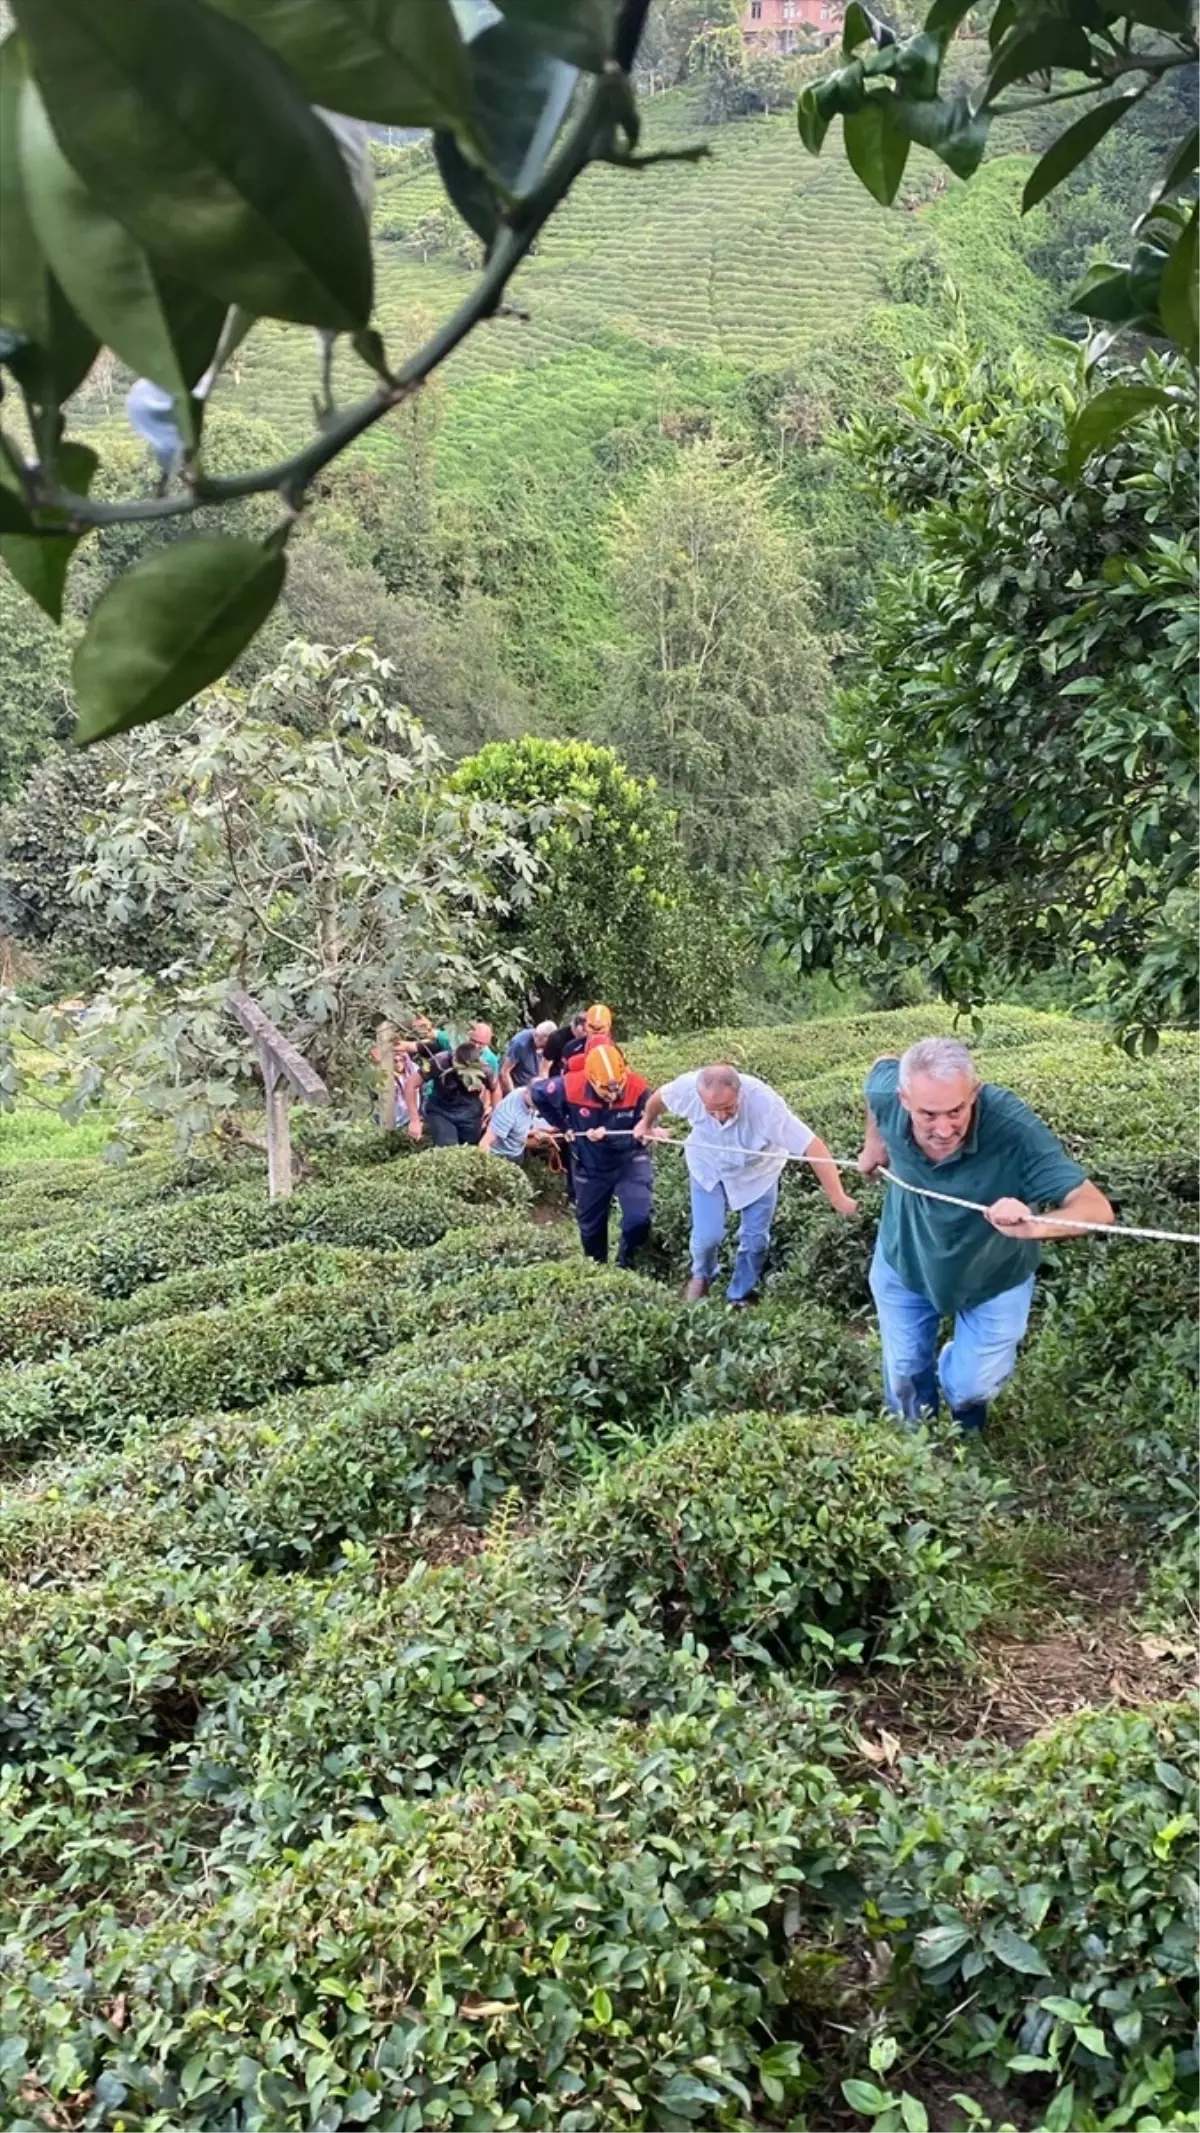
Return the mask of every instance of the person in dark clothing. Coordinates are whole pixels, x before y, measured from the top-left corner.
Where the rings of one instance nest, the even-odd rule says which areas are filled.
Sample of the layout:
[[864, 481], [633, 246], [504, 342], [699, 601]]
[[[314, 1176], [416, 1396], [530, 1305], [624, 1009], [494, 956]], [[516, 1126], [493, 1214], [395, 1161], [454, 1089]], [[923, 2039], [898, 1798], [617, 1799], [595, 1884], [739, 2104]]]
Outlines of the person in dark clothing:
[[569, 1022], [557, 1028], [545, 1039], [542, 1049], [548, 1077], [562, 1076], [571, 1061], [578, 1058], [585, 1051], [587, 1039], [587, 1022], [585, 1013], [581, 1012], [574, 1015]]
[[[577, 1062], [586, 1050], [587, 1040], [586, 1014], [580, 1010], [567, 1022], [548, 1035], [543, 1046], [544, 1073], [547, 1078], [562, 1077], [572, 1062]], [[563, 1160], [566, 1197], [569, 1205], [575, 1207], [575, 1174], [572, 1142], [564, 1140], [559, 1143]]]
[[533, 1084], [531, 1094], [536, 1111], [561, 1133], [571, 1135], [575, 1206], [582, 1248], [586, 1256], [602, 1265], [608, 1258], [608, 1215], [615, 1196], [621, 1209], [622, 1221], [617, 1264], [627, 1268], [650, 1233], [652, 1210], [653, 1169], [648, 1150], [631, 1136], [650, 1092], [648, 1083], [629, 1070], [621, 1052], [612, 1044], [598, 1044], [576, 1059], [565, 1075]]
[[482, 1137], [496, 1091], [496, 1078], [475, 1044], [463, 1043], [451, 1050], [436, 1051], [428, 1056], [424, 1077], [425, 1100], [422, 1113], [422, 1066], [414, 1058], [404, 1087], [411, 1137], [418, 1142], [426, 1135], [433, 1146], [476, 1145]]

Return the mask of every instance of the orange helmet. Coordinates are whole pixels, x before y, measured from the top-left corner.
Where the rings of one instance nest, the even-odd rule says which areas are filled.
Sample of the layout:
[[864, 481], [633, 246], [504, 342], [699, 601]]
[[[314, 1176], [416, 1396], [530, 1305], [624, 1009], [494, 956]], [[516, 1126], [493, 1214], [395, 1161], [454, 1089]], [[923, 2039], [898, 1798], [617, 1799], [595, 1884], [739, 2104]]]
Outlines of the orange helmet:
[[585, 1018], [586, 1031], [589, 1037], [606, 1037], [611, 1034], [613, 1018], [612, 1013], [608, 1006], [602, 1003], [595, 1003], [587, 1010]]
[[624, 1056], [614, 1044], [598, 1043], [587, 1052], [584, 1064], [585, 1078], [590, 1089], [603, 1100], [611, 1101], [619, 1098], [625, 1088], [628, 1072]]

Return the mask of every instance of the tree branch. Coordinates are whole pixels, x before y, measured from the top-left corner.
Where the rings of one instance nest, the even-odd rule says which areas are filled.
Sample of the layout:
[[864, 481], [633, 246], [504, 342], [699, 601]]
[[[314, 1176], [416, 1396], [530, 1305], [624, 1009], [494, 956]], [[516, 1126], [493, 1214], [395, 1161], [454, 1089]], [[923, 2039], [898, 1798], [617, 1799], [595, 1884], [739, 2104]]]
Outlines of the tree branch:
[[[389, 382], [348, 408], [296, 455], [265, 468], [227, 477], [194, 477], [187, 491], [171, 496], [106, 503], [51, 486], [41, 487], [37, 501], [65, 512], [69, 531], [82, 532], [94, 527], [188, 516], [199, 508], [274, 491], [294, 510], [317, 475], [359, 437], [410, 396], [482, 322], [496, 313], [509, 281], [538, 234], [588, 163], [606, 152], [599, 143], [617, 127], [625, 107], [626, 79], [622, 66], [614, 65], [592, 85], [579, 118], [535, 189], [514, 206], [496, 238], [481, 277], [461, 304]], [[649, 0], [628, 0], [617, 43], [628, 42], [628, 24], [635, 16], [634, 51]]]

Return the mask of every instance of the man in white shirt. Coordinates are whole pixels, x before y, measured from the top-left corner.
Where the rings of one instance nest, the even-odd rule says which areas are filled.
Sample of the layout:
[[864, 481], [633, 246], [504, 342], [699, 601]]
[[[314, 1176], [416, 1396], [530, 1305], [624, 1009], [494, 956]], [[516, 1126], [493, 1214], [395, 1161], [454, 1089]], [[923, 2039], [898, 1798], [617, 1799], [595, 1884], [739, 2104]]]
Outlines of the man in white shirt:
[[691, 1245], [692, 1276], [686, 1292], [690, 1302], [706, 1296], [716, 1271], [728, 1211], [741, 1215], [735, 1269], [727, 1291], [727, 1302], [741, 1307], [752, 1301], [766, 1258], [782, 1172], [789, 1157], [806, 1158], [832, 1207], [846, 1218], [857, 1212], [857, 1203], [845, 1193], [827, 1147], [767, 1084], [726, 1064], [717, 1064], [681, 1075], [651, 1095], [634, 1133], [639, 1140], [654, 1138], [656, 1123], [664, 1111], [685, 1119], [692, 1128], [684, 1147], [690, 1178], [692, 1222]]

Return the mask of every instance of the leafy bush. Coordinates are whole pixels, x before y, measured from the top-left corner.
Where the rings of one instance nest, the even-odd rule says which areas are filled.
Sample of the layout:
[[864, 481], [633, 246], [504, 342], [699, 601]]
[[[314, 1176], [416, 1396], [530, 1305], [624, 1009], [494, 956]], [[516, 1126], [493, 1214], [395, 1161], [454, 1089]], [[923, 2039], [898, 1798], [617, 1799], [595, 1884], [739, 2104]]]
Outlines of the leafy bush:
[[484, 1561], [435, 1571], [421, 1564], [398, 1586], [373, 1596], [354, 1580], [330, 1587], [314, 1614], [312, 1637], [289, 1674], [231, 1689], [198, 1732], [192, 1783], [249, 1826], [242, 1837], [230, 1831], [229, 1844], [261, 1850], [263, 1832], [290, 1844], [315, 1834], [321, 1826], [383, 1813], [385, 1796], [438, 1790], [536, 1742], [566, 1733], [587, 1713], [637, 1718], [703, 1701], [707, 1691], [703, 1668], [691, 1653], [671, 1652], [654, 1631], [627, 1618], [609, 1622], [595, 1601], [532, 1577], [527, 1564]]
[[272, 1672], [285, 1663], [296, 1612], [283, 1587], [239, 1573], [212, 1575], [160, 1571], [148, 1577], [104, 1580], [73, 1592], [19, 1592], [0, 1586], [0, 1761], [47, 1769], [57, 1757], [67, 1756], [91, 1780], [130, 1782], [124, 1761], [144, 1753], [169, 1754], [194, 1731], [202, 1704], [240, 1674], [260, 1669]]
[[768, 1303], [753, 1313], [736, 1313], [734, 1334], [722, 1314], [710, 1309], [695, 1315], [712, 1330], [713, 1349], [696, 1364], [680, 1396], [680, 1405], [689, 1416], [716, 1415], [755, 1410], [784, 1414], [799, 1412], [876, 1412], [880, 1399], [878, 1357], [875, 1344], [847, 1332], [842, 1318], [819, 1304], [803, 1301], [803, 1334], [797, 1339], [795, 1315], [775, 1304], [784, 1284], [771, 1287]]
[[372, 1248], [433, 1243], [460, 1219], [464, 1204], [525, 1204], [530, 1191], [521, 1171], [474, 1148], [430, 1152], [420, 1162], [381, 1179], [359, 1178], [306, 1190], [274, 1202], [236, 1192], [208, 1193], [163, 1212], [152, 1222], [115, 1220], [12, 1254], [5, 1273], [12, 1286], [72, 1282], [108, 1296], [125, 1296], [144, 1284], [185, 1269], [214, 1265], [293, 1240]]
[[0, 1234], [14, 1236], [25, 1232], [25, 1242], [36, 1241], [29, 1233], [44, 1229], [76, 1226], [106, 1213], [170, 1203], [190, 1195], [237, 1186], [262, 1185], [263, 1161], [259, 1152], [235, 1146], [215, 1153], [197, 1149], [182, 1159], [168, 1160], [157, 1154], [137, 1157], [120, 1166], [83, 1161], [27, 1163], [0, 1167]]
[[517, 1209], [490, 1213], [481, 1209], [474, 1220], [448, 1230], [431, 1246], [419, 1245], [406, 1250], [378, 1251], [349, 1246], [311, 1243], [302, 1239], [217, 1265], [191, 1269], [104, 1304], [103, 1324], [109, 1330], [265, 1295], [302, 1282], [321, 1286], [374, 1279], [399, 1290], [425, 1289], [458, 1280], [474, 1269], [547, 1260], [564, 1255], [571, 1238], [531, 1227], [527, 1215]]
[[103, 1309], [94, 1295], [74, 1287], [47, 1286], [17, 1290], [0, 1297], [0, 1361], [11, 1362], [36, 1359], [50, 1354], [63, 1345], [78, 1346], [98, 1337], [103, 1328]]
[[[938, 2029], [942, 2055], [1005, 2072], [1066, 2081], [1075, 2091], [1129, 2100], [1140, 2079], [1165, 2051], [1181, 2107], [1193, 2085], [1194, 1978], [1197, 1917], [1192, 1865], [1196, 1831], [1195, 1715], [1190, 1705], [1136, 1712], [1082, 1713], [1019, 1752], [977, 1764], [905, 1763], [903, 1788], [881, 1797], [877, 1821], [863, 1835], [870, 1899], [897, 1960], [897, 1983], [915, 1996], [915, 2019], [922, 2030]], [[1077, 2124], [1068, 2107], [1062, 2126]]]
[[819, 1704], [743, 1706], [730, 1698], [726, 1709], [577, 1733], [559, 1748], [523, 1757], [493, 1783], [423, 1809], [391, 1804], [388, 1824], [361, 1824], [258, 1872], [194, 1918], [145, 1935], [116, 1933], [81, 1960], [36, 1947], [14, 1967], [8, 2010], [22, 2040], [2, 2061], [9, 2095], [90, 2085], [105, 2123], [164, 2120], [180, 2133], [214, 2133], [237, 2122], [262, 2127], [362, 2120], [409, 2126], [501, 2127], [510, 2116], [532, 2127], [746, 2126], [802, 2087], [800, 2047], [771, 2041], [788, 1998], [783, 1964], [804, 1917], [820, 1916], [845, 1854], [847, 1796], [834, 1768], [838, 1739]]
[[[863, 1345], [843, 1338], [835, 1321], [816, 1329], [810, 1361], [780, 1346], [778, 1321], [688, 1311], [652, 1284], [573, 1263], [509, 1267], [491, 1277], [412, 1296], [412, 1339], [378, 1364], [364, 1383], [287, 1395], [249, 1413], [198, 1414], [171, 1430], [136, 1431], [121, 1451], [82, 1464], [60, 1461], [43, 1472], [39, 1487], [0, 1506], [0, 1569], [15, 1578], [71, 1579], [94, 1574], [107, 1549], [168, 1555], [176, 1563], [240, 1558], [277, 1568], [316, 1570], [332, 1564], [345, 1543], [380, 1533], [402, 1536], [411, 1553], [445, 1522], [479, 1522], [505, 1488], [535, 1496], [554, 1476], [592, 1469], [601, 1447], [655, 1434], [677, 1411], [706, 1412], [749, 1390], [778, 1389], [782, 1367], [787, 1389], [870, 1398]], [[561, 1245], [565, 1234], [526, 1227], [526, 1241]], [[421, 1273], [441, 1252], [414, 1255]]]
[[736, 1654], [764, 1657], [771, 1651], [816, 1667], [966, 1655], [965, 1637], [986, 1612], [985, 1598], [966, 1568], [996, 1493], [977, 1470], [882, 1421], [758, 1414], [697, 1422], [645, 1455], [623, 1460], [554, 1517], [550, 1530], [551, 1550], [617, 1605], [636, 1598], [674, 1635], [685, 1632], [727, 1643]]
[[128, 1329], [90, 1352], [0, 1374], [0, 1444], [12, 1455], [66, 1433], [101, 1440], [127, 1428], [193, 1412], [214, 1399], [229, 1408], [251, 1408], [287, 1386], [335, 1380], [356, 1373], [372, 1358], [411, 1334], [416, 1323], [413, 1301], [372, 1275], [368, 1280], [321, 1290], [302, 1284], [225, 1311], [205, 1312]]

